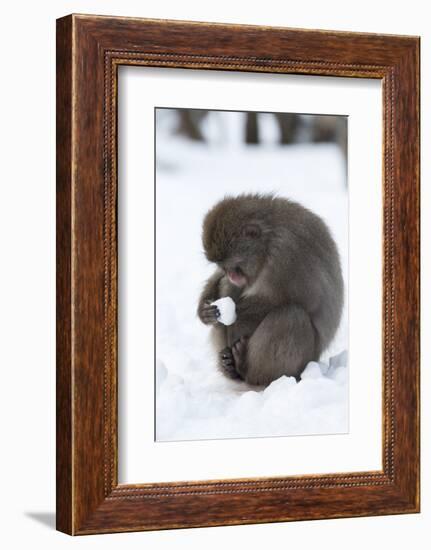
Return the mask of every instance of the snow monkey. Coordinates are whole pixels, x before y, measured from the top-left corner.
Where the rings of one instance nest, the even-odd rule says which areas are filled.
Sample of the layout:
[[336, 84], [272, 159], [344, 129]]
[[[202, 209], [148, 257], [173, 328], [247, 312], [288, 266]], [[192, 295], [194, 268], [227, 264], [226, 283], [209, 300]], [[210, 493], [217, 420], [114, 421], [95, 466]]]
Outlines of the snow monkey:
[[[243, 380], [252, 385], [267, 385], [282, 375], [293, 376], [298, 380], [308, 361], [317, 360], [333, 338], [339, 324], [343, 305], [343, 282], [338, 250], [323, 219], [297, 203], [270, 195], [245, 194], [234, 197], [226, 197], [209, 210], [204, 219], [202, 237], [206, 258], [217, 265], [216, 270], [206, 283], [199, 300], [198, 315], [203, 323], [212, 327], [212, 338], [219, 354], [218, 363], [222, 372], [230, 378]], [[220, 322], [220, 309], [212, 302], [223, 297], [229, 297], [236, 303], [236, 321], [227, 327]]]

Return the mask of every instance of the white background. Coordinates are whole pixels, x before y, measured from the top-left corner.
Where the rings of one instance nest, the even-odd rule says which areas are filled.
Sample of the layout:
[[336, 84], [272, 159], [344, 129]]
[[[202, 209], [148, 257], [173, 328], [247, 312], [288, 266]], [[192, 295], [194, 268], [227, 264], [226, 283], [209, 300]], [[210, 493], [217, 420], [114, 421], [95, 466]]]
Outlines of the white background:
[[[297, 76], [236, 74], [132, 67], [120, 69], [119, 100], [119, 210], [120, 214], [119, 237], [120, 246], [119, 355], [120, 481], [129, 483], [247, 477], [376, 470], [381, 470], [381, 268], [382, 242], [374, 237], [382, 232], [382, 206], [381, 179], [382, 93], [380, 81]], [[154, 297], [153, 267], [147, 259], [154, 257], [153, 242], [153, 137], [154, 106], [172, 106], [173, 97], [177, 107], [282, 111], [348, 114], [349, 204], [349, 344], [349, 433], [336, 435], [234, 439], [161, 443], [154, 441], [153, 421], [154, 401], [153, 341]], [[368, 221], [364, 226], [364, 210]], [[368, 406], [363, 407], [364, 395]], [[369, 160], [364, 164], [362, 154]], [[362, 298], [365, 287], [367, 299]]]
[[431, 149], [430, 96], [431, 36], [427, 3], [419, 0], [404, 2], [363, 0], [360, 4], [334, 0], [289, 3], [267, 0], [264, 4], [241, 1], [220, 0], [216, 3], [205, 3], [197, 0], [140, 2], [130, 0], [26, 2], [18, 1], [3, 5], [1, 114], [2, 162], [0, 214], [2, 263], [0, 293], [2, 350], [1, 443], [1, 543], [6, 548], [32, 548], [59, 549], [67, 547], [92, 548], [216, 548], [241, 544], [252, 548], [273, 545], [313, 548], [350, 549], [385, 546], [393, 549], [429, 547], [428, 532], [431, 519], [430, 438], [430, 338], [423, 338], [422, 383], [423, 388], [422, 433], [422, 515], [351, 519], [162, 532], [96, 536], [74, 539], [53, 531], [54, 496], [55, 356], [54, 340], [55, 158], [55, 18], [71, 12], [111, 14], [359, 31], [413, 34], [422, 35], [422, 147], [423, 153], [422, 186], [422, 239], [424, 255], [422, 263], [423, 333], [429, 335], [431, 328], [431, 278], [430, 165], [425, 153]]

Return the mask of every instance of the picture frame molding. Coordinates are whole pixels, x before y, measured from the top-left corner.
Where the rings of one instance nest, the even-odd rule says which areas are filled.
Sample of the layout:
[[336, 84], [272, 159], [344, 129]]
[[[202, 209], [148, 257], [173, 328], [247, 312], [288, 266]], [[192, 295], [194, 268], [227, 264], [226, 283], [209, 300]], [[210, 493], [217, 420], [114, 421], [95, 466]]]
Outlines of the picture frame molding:
[[[218, 24], [81, 15], [71, 15], [57, 20], [57, 529], [69, 534], [80, 534], [404, 513], [419, 512], [419, 37], [415, 37]], [[382, 471], [246, 479], [126, 484], [118, 484], [117, 291], [117, 105], [118, 69], [120, 65], [331, 76], [381, 79], [383, 86], [383, 305], [383, 412]]]

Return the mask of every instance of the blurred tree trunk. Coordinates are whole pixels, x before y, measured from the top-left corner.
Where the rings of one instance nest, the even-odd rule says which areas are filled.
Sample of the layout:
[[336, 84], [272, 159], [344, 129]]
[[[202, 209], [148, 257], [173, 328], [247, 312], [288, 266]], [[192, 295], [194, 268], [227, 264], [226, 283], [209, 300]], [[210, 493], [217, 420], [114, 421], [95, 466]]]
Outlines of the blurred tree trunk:
[[200, 111], [188, 109], [178, 109], [179, 117], [178, 133], [186, 136], [190, 139], [197, 141], [204, 141], [204, 137], [200, 128], [201, 122], [205, 115], [205, 111]]
[[259, 144], [259, 134], [258, 129], [257, 112], [247, 112], [246, 117], [246, 140], [245, 140], [247, 144]]
[[280, 144], [290, 144], [295, 142], [297, 137], [296, 135], [301, 121], [299, 116], [294, 114], [274, 113], [277, 120], [280, 132]]

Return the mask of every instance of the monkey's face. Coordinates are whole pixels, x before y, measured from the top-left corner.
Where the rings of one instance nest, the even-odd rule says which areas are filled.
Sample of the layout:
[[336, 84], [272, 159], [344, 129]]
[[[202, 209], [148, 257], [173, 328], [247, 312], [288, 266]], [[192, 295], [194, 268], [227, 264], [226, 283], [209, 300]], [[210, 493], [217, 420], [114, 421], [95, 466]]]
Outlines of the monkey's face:
[[204, 233], [204, 246], [207, 259], [215, 263], [225, 272], [227, 277], [232, 284], [238, 287], [245, 287], [254, 283], [266, 261], [267, 249], [260, 226], [256, 223], [245, 223], [240, 226], [237, 220], [233, 227], [224, 225], [223, 231], [214, 231], [210, 238], [205, 239]]
[[208, 260], [217, 264], [225, 273], [232, 284], [239, 287], [245, 287], [253, 284], [258, 277], [267, 259], [270, 234], [268, 227], [267, 218], [270, 213], [269, 206], [272, 200], [270, 196], [264, 198], [258, 195], [241, 195], [236, 197], [226, 197], [214, 206], [207, 214], [204, 221], [202, 238], [205, 254]]
[[244, 287], [253, 284], [257, 278], [266, 260], [266, 246], [263, 238], [261, 229], [257, 223], [245, 223], [236, 234], [232, 235], [227, 251], [226, 257], [217, 263], [221, 268], [225, 270], [226, 275], [232, 284], [239, 287]]

